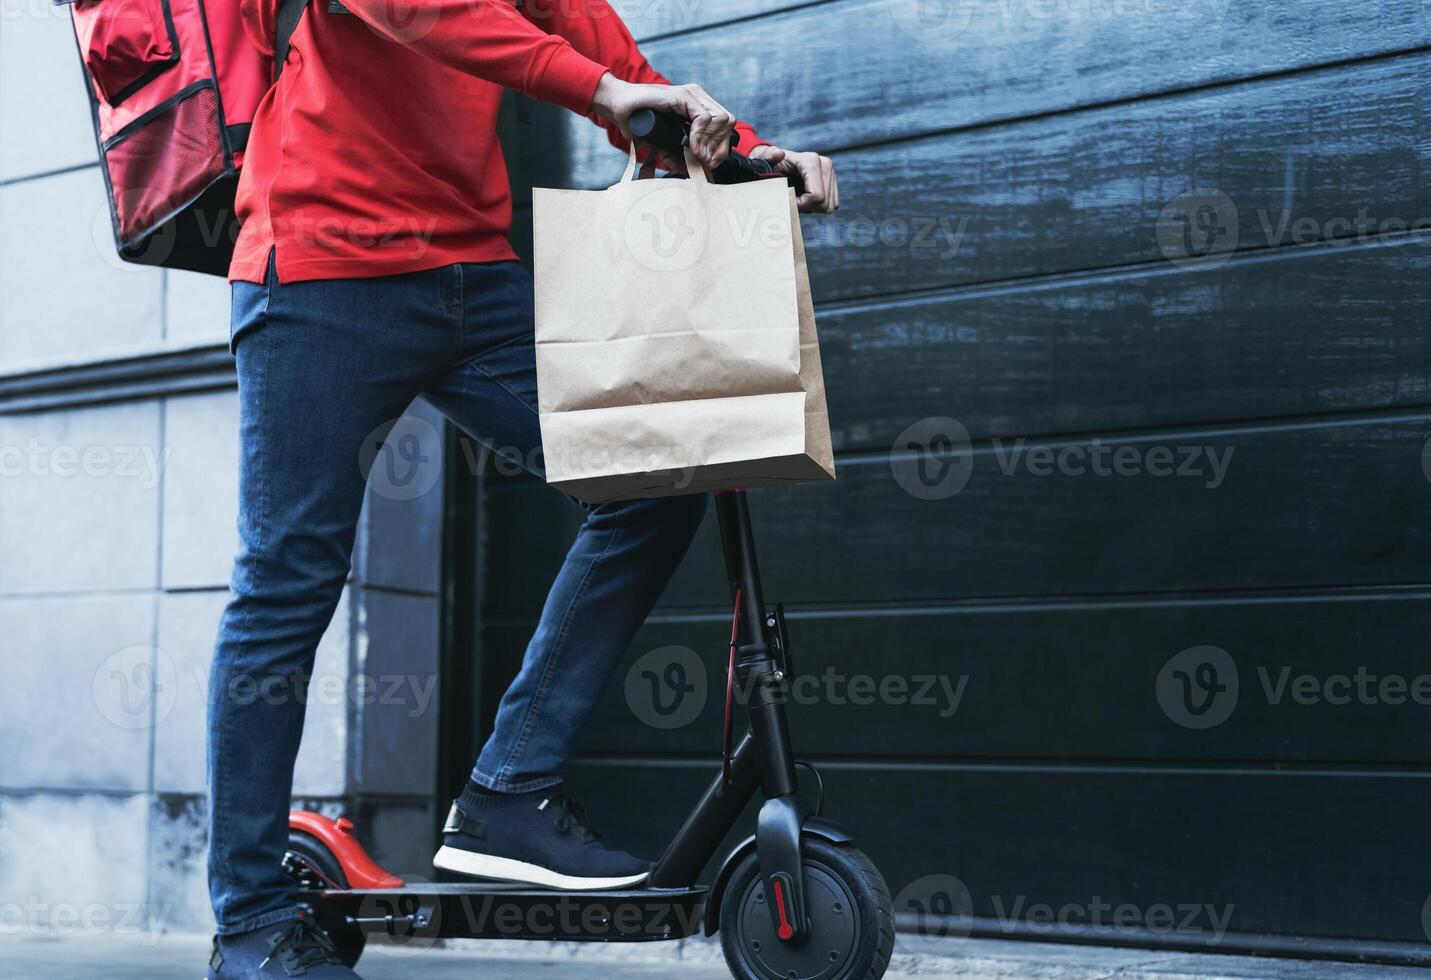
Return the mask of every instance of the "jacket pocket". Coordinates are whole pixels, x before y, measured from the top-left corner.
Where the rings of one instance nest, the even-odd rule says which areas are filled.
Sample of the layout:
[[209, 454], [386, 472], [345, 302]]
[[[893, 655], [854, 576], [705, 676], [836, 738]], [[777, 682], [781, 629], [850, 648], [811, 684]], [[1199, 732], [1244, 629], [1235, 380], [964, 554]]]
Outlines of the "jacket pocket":
[[168, 0], [78, 0], [72, 5], [81, 55], [99, 97], [112, 107], [117, 106], [179, 60], [180, 52]]

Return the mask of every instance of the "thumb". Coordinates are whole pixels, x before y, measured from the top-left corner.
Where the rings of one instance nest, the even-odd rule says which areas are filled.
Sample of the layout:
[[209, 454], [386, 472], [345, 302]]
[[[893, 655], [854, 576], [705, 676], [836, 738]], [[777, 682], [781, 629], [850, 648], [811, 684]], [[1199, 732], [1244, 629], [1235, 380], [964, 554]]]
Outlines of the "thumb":
[[752, 149], [750, 156], [757, 159], [762, 159], [772, 164], [776, 164], [782, 161], [785, 157], [785, 151], [778, 147], [767, 144], [763, 144]]

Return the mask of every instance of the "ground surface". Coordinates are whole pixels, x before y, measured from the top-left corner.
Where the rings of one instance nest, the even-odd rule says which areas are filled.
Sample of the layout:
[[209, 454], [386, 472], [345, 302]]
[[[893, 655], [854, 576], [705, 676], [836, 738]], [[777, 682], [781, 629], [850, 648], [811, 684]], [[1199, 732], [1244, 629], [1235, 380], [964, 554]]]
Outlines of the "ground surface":
[[[1380, 967], [983, 940], [920, 947], [917, 938], [898, 950], [889, 977], [956, 978], [963, 980], [1373, 980], [1426, 980], [1431, 971]], [[365, 980], [600, 980], [622, 977], [721, 980], [729, 976], [711, 943], [633, 947], [585, 946], [562, 944], [470, 943], [420, 950], [371, 947], [361, 965]], [[33, 980], [201, 980], [209, 946], [207, 938], [188, 935], [167, 936], [156, 940], [136, 936], [26, 934], [0, 936], [0, 977]]]

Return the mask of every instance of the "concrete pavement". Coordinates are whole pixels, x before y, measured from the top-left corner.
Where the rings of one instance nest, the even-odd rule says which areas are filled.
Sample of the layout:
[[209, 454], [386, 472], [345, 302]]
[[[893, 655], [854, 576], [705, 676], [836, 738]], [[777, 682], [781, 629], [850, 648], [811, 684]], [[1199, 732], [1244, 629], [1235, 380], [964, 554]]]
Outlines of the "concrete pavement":
[[[1428, 971], [1384, 967], [987, 940], [933, 944], [915, 938], [898, 946], [888, 977], [955, 978], [962, 980], [1305, 980], [1427, 980]], [[628, 946], [559, 943], [455, 942], [439, 948], [405, 949], [371, 944], [360, 965], [365, 980], [603, 980], [610, 978], [718, 980], [729, 977], [716, 944], [704, 940], [681, 943]], [[209, 942], [207, 937], [189, 934], [167, 935], [155, 941], [134, 935], [63, 935], [31, 932], [0, 936], [0, 977], [33, 980], [194, 980], [203, 977]]]

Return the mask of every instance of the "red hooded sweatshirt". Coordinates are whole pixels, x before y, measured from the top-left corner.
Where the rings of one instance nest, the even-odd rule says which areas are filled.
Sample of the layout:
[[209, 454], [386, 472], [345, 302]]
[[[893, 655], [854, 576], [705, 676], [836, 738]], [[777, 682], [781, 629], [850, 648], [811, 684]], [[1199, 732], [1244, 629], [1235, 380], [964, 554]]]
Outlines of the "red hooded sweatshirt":
[[[504, 87], [587, 115], [598, 80], [607, 70], [629, 82], [666, 83], [641, 55], [630, 33], [605, 0], [526, 0], [522, 10], [504, 0], [343, 0], [350, 13], [331, 12], [325, 0], [314, 0], [295, 33], [282, 75], [258, 109], [246, 151], [237, 204], [242, 224], [229, 279], [263, 283], [272, 251], [281, 282], [391, 275], [460, 263], [514, 259], [507, 237], [511, 218], [511, 191], [494, 124]], [[261, 50], [273, 51], [277, 0], [241, 0], [246, 31]], [[742, 122], [739, 143], [745, 151], [763, 142]], [[612, 143], [627, 148], [618, 130], [607, 124]]]

